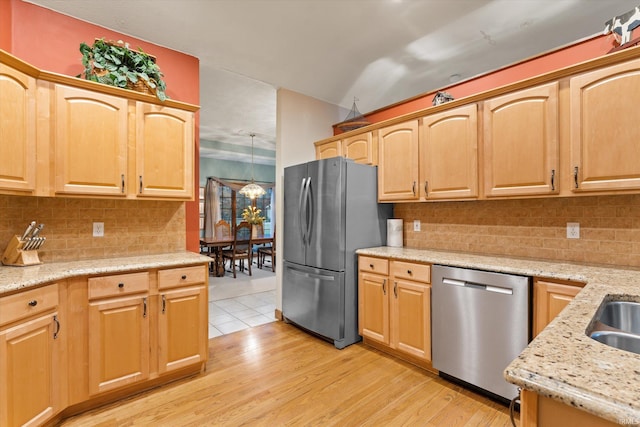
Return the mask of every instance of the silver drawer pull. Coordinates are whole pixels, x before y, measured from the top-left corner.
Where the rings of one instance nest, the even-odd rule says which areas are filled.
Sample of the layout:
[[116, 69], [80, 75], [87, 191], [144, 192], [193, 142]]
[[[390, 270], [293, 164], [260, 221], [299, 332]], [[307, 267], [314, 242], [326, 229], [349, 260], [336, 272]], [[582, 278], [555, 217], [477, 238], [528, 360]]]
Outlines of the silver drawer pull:
[[466, 282], [457, 280], [444, 278], [442, 282], [445, 284], [451, 285], [464, 287], [465, 285], [465, 283]]

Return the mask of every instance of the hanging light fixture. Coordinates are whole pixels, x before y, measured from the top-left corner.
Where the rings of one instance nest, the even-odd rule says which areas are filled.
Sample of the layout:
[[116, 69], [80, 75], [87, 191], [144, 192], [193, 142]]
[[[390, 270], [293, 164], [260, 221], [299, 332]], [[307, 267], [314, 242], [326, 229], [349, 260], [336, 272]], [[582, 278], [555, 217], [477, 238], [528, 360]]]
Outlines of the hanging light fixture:
[[250, 135], [252, 140], [251, 157], [251, 182], [240, 189], [239, 193], [245, 196], [250, 198], [252, 200], [265, 194], [267, 192], [260, 185], [255, 184], [254, 175], [253, 164], [254, 166], [253, 151], [254, 144], [253, 140], [256, 133], [251, 133]]

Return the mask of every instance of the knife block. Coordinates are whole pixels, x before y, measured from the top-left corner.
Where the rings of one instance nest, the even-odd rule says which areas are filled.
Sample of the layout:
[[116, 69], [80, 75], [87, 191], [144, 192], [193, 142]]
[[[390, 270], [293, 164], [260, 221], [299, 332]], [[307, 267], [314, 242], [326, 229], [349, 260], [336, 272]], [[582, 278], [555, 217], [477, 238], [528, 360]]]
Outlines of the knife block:
[[19, 236], [15, 236], [10, 240], [9, 244], [5, 250], [2, 259], [2, 264], [10, 266], [26, 266], [39, 264], [43, 263], [39, 259], [37, 250], [25, 250], [21, 249], [24, 244], [20, 239]]

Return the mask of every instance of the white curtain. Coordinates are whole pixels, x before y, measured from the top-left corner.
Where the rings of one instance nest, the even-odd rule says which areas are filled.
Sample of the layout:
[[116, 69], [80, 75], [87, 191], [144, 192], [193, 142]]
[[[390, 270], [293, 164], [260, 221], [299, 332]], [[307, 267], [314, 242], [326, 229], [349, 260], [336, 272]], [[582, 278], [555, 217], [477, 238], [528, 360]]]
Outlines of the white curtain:
[[275, 189], [275, 185], [272, 189], [270, 202], [271, 212], [271, 233], [272, 237], [275, 233], [276, 227], [276, 206]]
[[214, 224], [221, 219], [220, 204], [220, 185], [214, 180], [208, 177], [205, 189], [205, 202], [204, 208], [205, 212], [204, 223], [204, 238], [213, 238], [215, 234]]

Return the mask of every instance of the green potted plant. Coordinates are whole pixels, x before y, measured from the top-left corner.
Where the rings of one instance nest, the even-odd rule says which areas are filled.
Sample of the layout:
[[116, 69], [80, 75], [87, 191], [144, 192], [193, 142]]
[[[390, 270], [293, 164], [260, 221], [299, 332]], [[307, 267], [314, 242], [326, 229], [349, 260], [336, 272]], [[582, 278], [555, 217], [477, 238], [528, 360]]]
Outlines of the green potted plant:
[[162, 79], [163, 75], [153, 56], [146, 53], [140, 48], [136, 51], [130, 49], [129, 44], [121, 41], [113, 43], [102, 39], [95, 39], [94, 45], [90, 46], [84, 42], [80, 43], [80, 49], [84, 71], [78, 78], [84, 75], [85, 79], [109, 85], [154, 93], [160, 101], [166, 100], [166, 85]]

